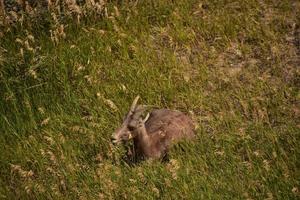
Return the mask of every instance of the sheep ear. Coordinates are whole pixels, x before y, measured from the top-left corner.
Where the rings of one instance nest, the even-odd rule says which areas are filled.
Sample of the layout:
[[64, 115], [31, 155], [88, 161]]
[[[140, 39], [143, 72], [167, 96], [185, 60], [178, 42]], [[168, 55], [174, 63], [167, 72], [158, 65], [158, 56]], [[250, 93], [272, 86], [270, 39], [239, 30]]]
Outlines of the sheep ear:
[[134, 113], [133, 117], [128, 124], [130, 127], [134, 127], [134, 128], [138, 127], [138, 125], [142, 123], [142, 124], [146, 124], [145, 123], [148, 119], [150, 115], [148, 112], [146, 116], [143, 120], [141, 116], [142, 114], [142, 113], [144, 110], [143, 111], [138, 113]]
[[140, 105], [136, 106], [136, 107], [134, 111], [132, 119], [133, 117], [133, 119], [137, 119], [141, 118], [141, 117], [147, 108], [147, 106], [145, 105]]
[[139, 105], [135, 108], [135, 112], [143, 112], [149, 107], [146, 105]]

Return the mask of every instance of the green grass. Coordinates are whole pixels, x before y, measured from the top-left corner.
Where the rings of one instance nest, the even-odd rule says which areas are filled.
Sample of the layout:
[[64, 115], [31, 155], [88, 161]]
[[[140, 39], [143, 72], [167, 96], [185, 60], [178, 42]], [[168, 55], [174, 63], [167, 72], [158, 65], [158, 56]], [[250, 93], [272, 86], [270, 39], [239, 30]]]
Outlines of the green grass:
[[[132, 2], [107, 4], [108, 15], [113, 17], [83, 18], [81, 23], [65, 23], [65, 37], [54, 43], [51, 39], [49, 30], [55, 31], [55, 24], [39, 27], [26, 25], [22, 27], [12, 28], [10, 32], [1, 32], [0, 45], [0, 199], [174, 199], [299, 199], [300, 136], [299, 47], [299, 18], [300, 5], [295, 1], [258, 1], [254, 0], [220, 1], [174, 1], [164, 0], [160, 1], [139, 1], [136, 5]], [[139, 94], [143, 103], [189, 112], [193, 112], [198, 123], [197, 141], [190, 143], [182, 143], [180, 148], [175, 147], [171, 149], [169, 162], [145, 161], [131, 167], [121, 159], [125, 149], [113, 147], [110, 143], [110, 135], [120, 123], [134, 97]], [[120, 13], [117, 17], [113, 6], [117, 6]]]

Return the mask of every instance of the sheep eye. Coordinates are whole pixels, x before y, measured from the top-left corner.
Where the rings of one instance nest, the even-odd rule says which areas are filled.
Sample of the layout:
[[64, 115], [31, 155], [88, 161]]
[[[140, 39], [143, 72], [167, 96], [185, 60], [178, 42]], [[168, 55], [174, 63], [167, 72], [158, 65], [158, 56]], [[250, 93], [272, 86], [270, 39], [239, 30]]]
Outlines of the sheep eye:
[[127, 140], [129, 136], [127, 133], [123, 135], [122, 134], [122, 138]]
[[128, 130], [131, 131], [132, 131], [136, 128], [132, 126], [128, 126]]

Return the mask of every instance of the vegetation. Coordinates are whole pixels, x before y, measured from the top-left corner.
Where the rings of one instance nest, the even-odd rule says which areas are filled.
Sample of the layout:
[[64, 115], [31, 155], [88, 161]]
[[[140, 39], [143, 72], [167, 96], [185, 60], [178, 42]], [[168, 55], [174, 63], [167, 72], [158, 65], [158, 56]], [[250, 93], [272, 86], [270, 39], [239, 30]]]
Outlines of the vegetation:
[[[286, 0], [248, 0], [217, 0], [103, 1], [95, 2], [90, 0], [85, 4], [78, 5], [73, 1], [59, 1], [64, 3], [50, 5], [46, 8], [34, 9], [27, 4], [24, 11], [17, 12], [1, 9], [0, 38], [0, 199], [208, 199], [299, 199], [300, 133], [300, 78], [299, 62], [300, 48], [300, 5], [298, 1]], [[134, 97], [139, 94], [142, 98], [143, 103], [180, 110], [191, 114], [198, 123], [197, 141], [190, 143], [185, 142], [171, 149], [169, 162], [145, 161], [131, 166], [121, 158], [126, 148], [111, 146], [110, 135], [121, 121]]]

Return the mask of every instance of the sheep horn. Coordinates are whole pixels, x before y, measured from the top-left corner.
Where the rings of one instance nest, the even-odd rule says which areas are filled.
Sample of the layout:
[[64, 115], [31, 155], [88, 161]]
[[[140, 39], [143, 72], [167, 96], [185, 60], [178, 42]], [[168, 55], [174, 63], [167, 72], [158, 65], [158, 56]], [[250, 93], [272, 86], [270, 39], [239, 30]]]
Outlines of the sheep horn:
[[133, 102], [130, 109], [131, 114], [133, 114], [137, 106], [137, 103], [140, 97], [139, 95], [137, 96], [136, 97]]
[[142, 121], [144, 124], [149, 118], [150, 114], [148, 112], [146, 116]]

